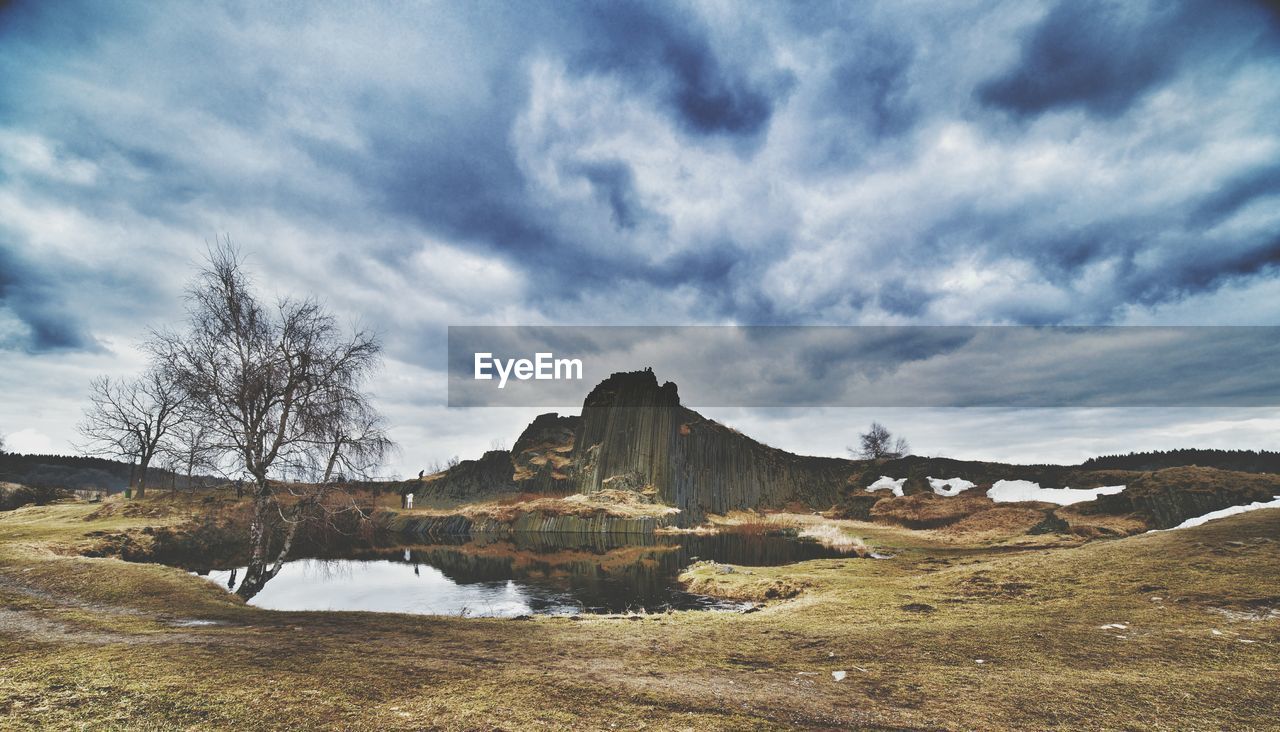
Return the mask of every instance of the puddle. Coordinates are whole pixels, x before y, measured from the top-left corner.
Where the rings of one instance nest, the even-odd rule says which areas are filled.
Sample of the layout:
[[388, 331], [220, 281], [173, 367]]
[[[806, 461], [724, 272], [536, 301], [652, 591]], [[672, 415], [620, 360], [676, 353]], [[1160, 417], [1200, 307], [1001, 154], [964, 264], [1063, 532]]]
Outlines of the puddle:
[[[695, 561], [708, 560], [742, 566], [772, 566], [823, 558], [848, 558], [854, 555], [813, 542], [794, 538], [721, 533], [717, 535], [642, 536], [618, 537], [536, 534], [499, 541], [472, 541], [456, 544], [352, 550], [341, 556], [311, 557], [289, 562], [249, 603], [267, 609], [369, 611], [477, 617], [518, 617], [524, 615], [574, 615], [584, 613], [652, 612], [695, 609], [743, 610], [749, 605], [684, 592], [676, 581], [680, 572]], [[201, 568], [200, 574], [230, 590], [244, 577], [243, 566], [230, 569]]]

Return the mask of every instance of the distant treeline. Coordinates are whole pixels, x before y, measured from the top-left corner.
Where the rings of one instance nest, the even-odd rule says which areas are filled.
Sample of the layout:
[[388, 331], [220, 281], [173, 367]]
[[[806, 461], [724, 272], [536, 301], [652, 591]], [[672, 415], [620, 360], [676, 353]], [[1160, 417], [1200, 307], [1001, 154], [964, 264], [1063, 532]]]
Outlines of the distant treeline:
[[1280, 473], [1280, 452], [1248, 450], [1179, 449], [1166, 451], [1132, 452], [1125, 455], [1109, 455], [1091, 458], [1079, 466], [1086, 469], [1110, 469], [1150, 471], [1172, 467], [1189, 466], [1209, 467], [1251, 473]]
[[[97, 457], [37, 454], [24, 454], [0, 452], [0, 482], [11, 482], [33, 487], [96, 490], [111, 492], [123, 491], [129, 482], [132, 469], [130, 463]], [[154, 488], [187, 487], [186, 477], [153, 466], [148, 472], [147, 485]], [[191, 481], [197, 485], [206, 485], [219, 479], [200, 475]]]

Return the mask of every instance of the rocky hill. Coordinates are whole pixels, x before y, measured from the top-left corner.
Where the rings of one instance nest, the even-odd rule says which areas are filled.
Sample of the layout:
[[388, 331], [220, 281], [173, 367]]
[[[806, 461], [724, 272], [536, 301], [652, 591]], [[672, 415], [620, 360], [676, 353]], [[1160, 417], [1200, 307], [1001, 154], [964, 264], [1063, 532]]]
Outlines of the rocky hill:
[[520, 436], [511, 451], [490, 451], [478, 460], [464, 461], [446, 471], [426, 478], [426, 494], [452, 498], [477, 497], [513, 491], [539, 493], [593, 493], [608, 489], [632, 490], [655, 502], [680, 508], [684, 521], [699, 521], [705, 514], [757, 508], [780, 508], [789, 504], [827, 508], [837, 503], [851, 480], [867, 466], [866, 462], [835, 458], [801, 456], [762, 444], [681, 405], [675, 383], [659, 384], [652, 370], [616, 373], [595, 387], [587, 396], [580, 416], [539, 415]]
[[[1023, 465], [914, 456], [877, 461], [805, 456], [770, 447], [681, 405], [676, 384], [659, 382], [651, 370], [614, 373], [588, 393], [580, 416], [540, 415], [522, 432], [511, 451], [493, 450], [424, 479], [419, 489], [428, 499], [477, 500], [508, 493], [569, 494], [619, 490], [636, 493], [649, 502], [679, 508], [681, 525], [699, 524], [706, 515], [740, 510], [797, 509], [827, 511], [849, 518], [897, 523], [915, 528], [937, 528], [964, 521], [1008, 522], [1014, 514], [1029, 530], [1122, 533], [1149, 527], [1162, 528], [1203, 513], [1280, 494], [1280, 475], [1241, 473], [1210, 468], [1182, 467], [1152, 471], [1097, 469], [1086, 466]], [[1121, 492], [1063, 508], [1050, 501], [1023, 500], [1015, 512], [986, 495], [1000, 481], [1031, 483], [1048, 488], [1094, 489], [1106, 486], [1129, 486]], [[934, 484], [944, 479], [969, 484], [962, 495], [942, 491]], [[887, 477], [894, 489], [885, 491]]]

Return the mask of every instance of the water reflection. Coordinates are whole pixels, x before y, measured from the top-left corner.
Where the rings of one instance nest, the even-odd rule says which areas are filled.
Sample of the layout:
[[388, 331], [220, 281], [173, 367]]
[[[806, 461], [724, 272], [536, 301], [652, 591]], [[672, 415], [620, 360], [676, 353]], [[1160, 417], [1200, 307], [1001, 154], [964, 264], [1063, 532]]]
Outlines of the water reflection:
[[[848, 555], [813, 542], [784, 537], [725, 534], [709, 536], [636, 536], [524, 534], [501, 540], [481, 539], [405, 547], [348, 549], [338, 553], [290, 561], [249, 603], [258, 607], [286, 610], [360, 610], [427, 614], [508, 617], [529, 614], [566, 614], [644, 610], [730, 608], [742, 605], [683, 592], [675, 579], [682, 570], [698, 558], [743, 566], [766, 566]], [[210, 579], [234, 589], [239, 568], [206, 571]]]

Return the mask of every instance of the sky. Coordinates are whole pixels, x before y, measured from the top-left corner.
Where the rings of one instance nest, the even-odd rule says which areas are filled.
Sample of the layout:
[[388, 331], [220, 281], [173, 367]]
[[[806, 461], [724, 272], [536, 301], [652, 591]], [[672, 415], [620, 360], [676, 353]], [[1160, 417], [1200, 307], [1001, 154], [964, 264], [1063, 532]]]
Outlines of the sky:
[[[380, 331], [387, 359], [372, 388], [402, 450], [387, 470], [409, 475], [431, 462], [511, 443], [538, 409], [447, 409], [445, 344], [447, 325], [1280, 324], [1280, 12], [1273, 3], [1246, 0], [782, 3], [756, 2], [91, 3], [0, 2], [0, 429], [15, 450], [70, 452], [91, 377], [137, 373], [147, 329], [180, 321], [183, 289], [211, 241], [227, 235], [241, 247], [264, 294], [318, 296], [344, 320]], [[973, 458], [1075, 461], [1095, 453], [1184, 446], [1278, 448], [1278, 410], [1241, 408], [1182, 410], [782, 410], [725, 408], [706, 412], [778, 447], [839, 455], [871, 418], [904, 432], [918, 452]]]

